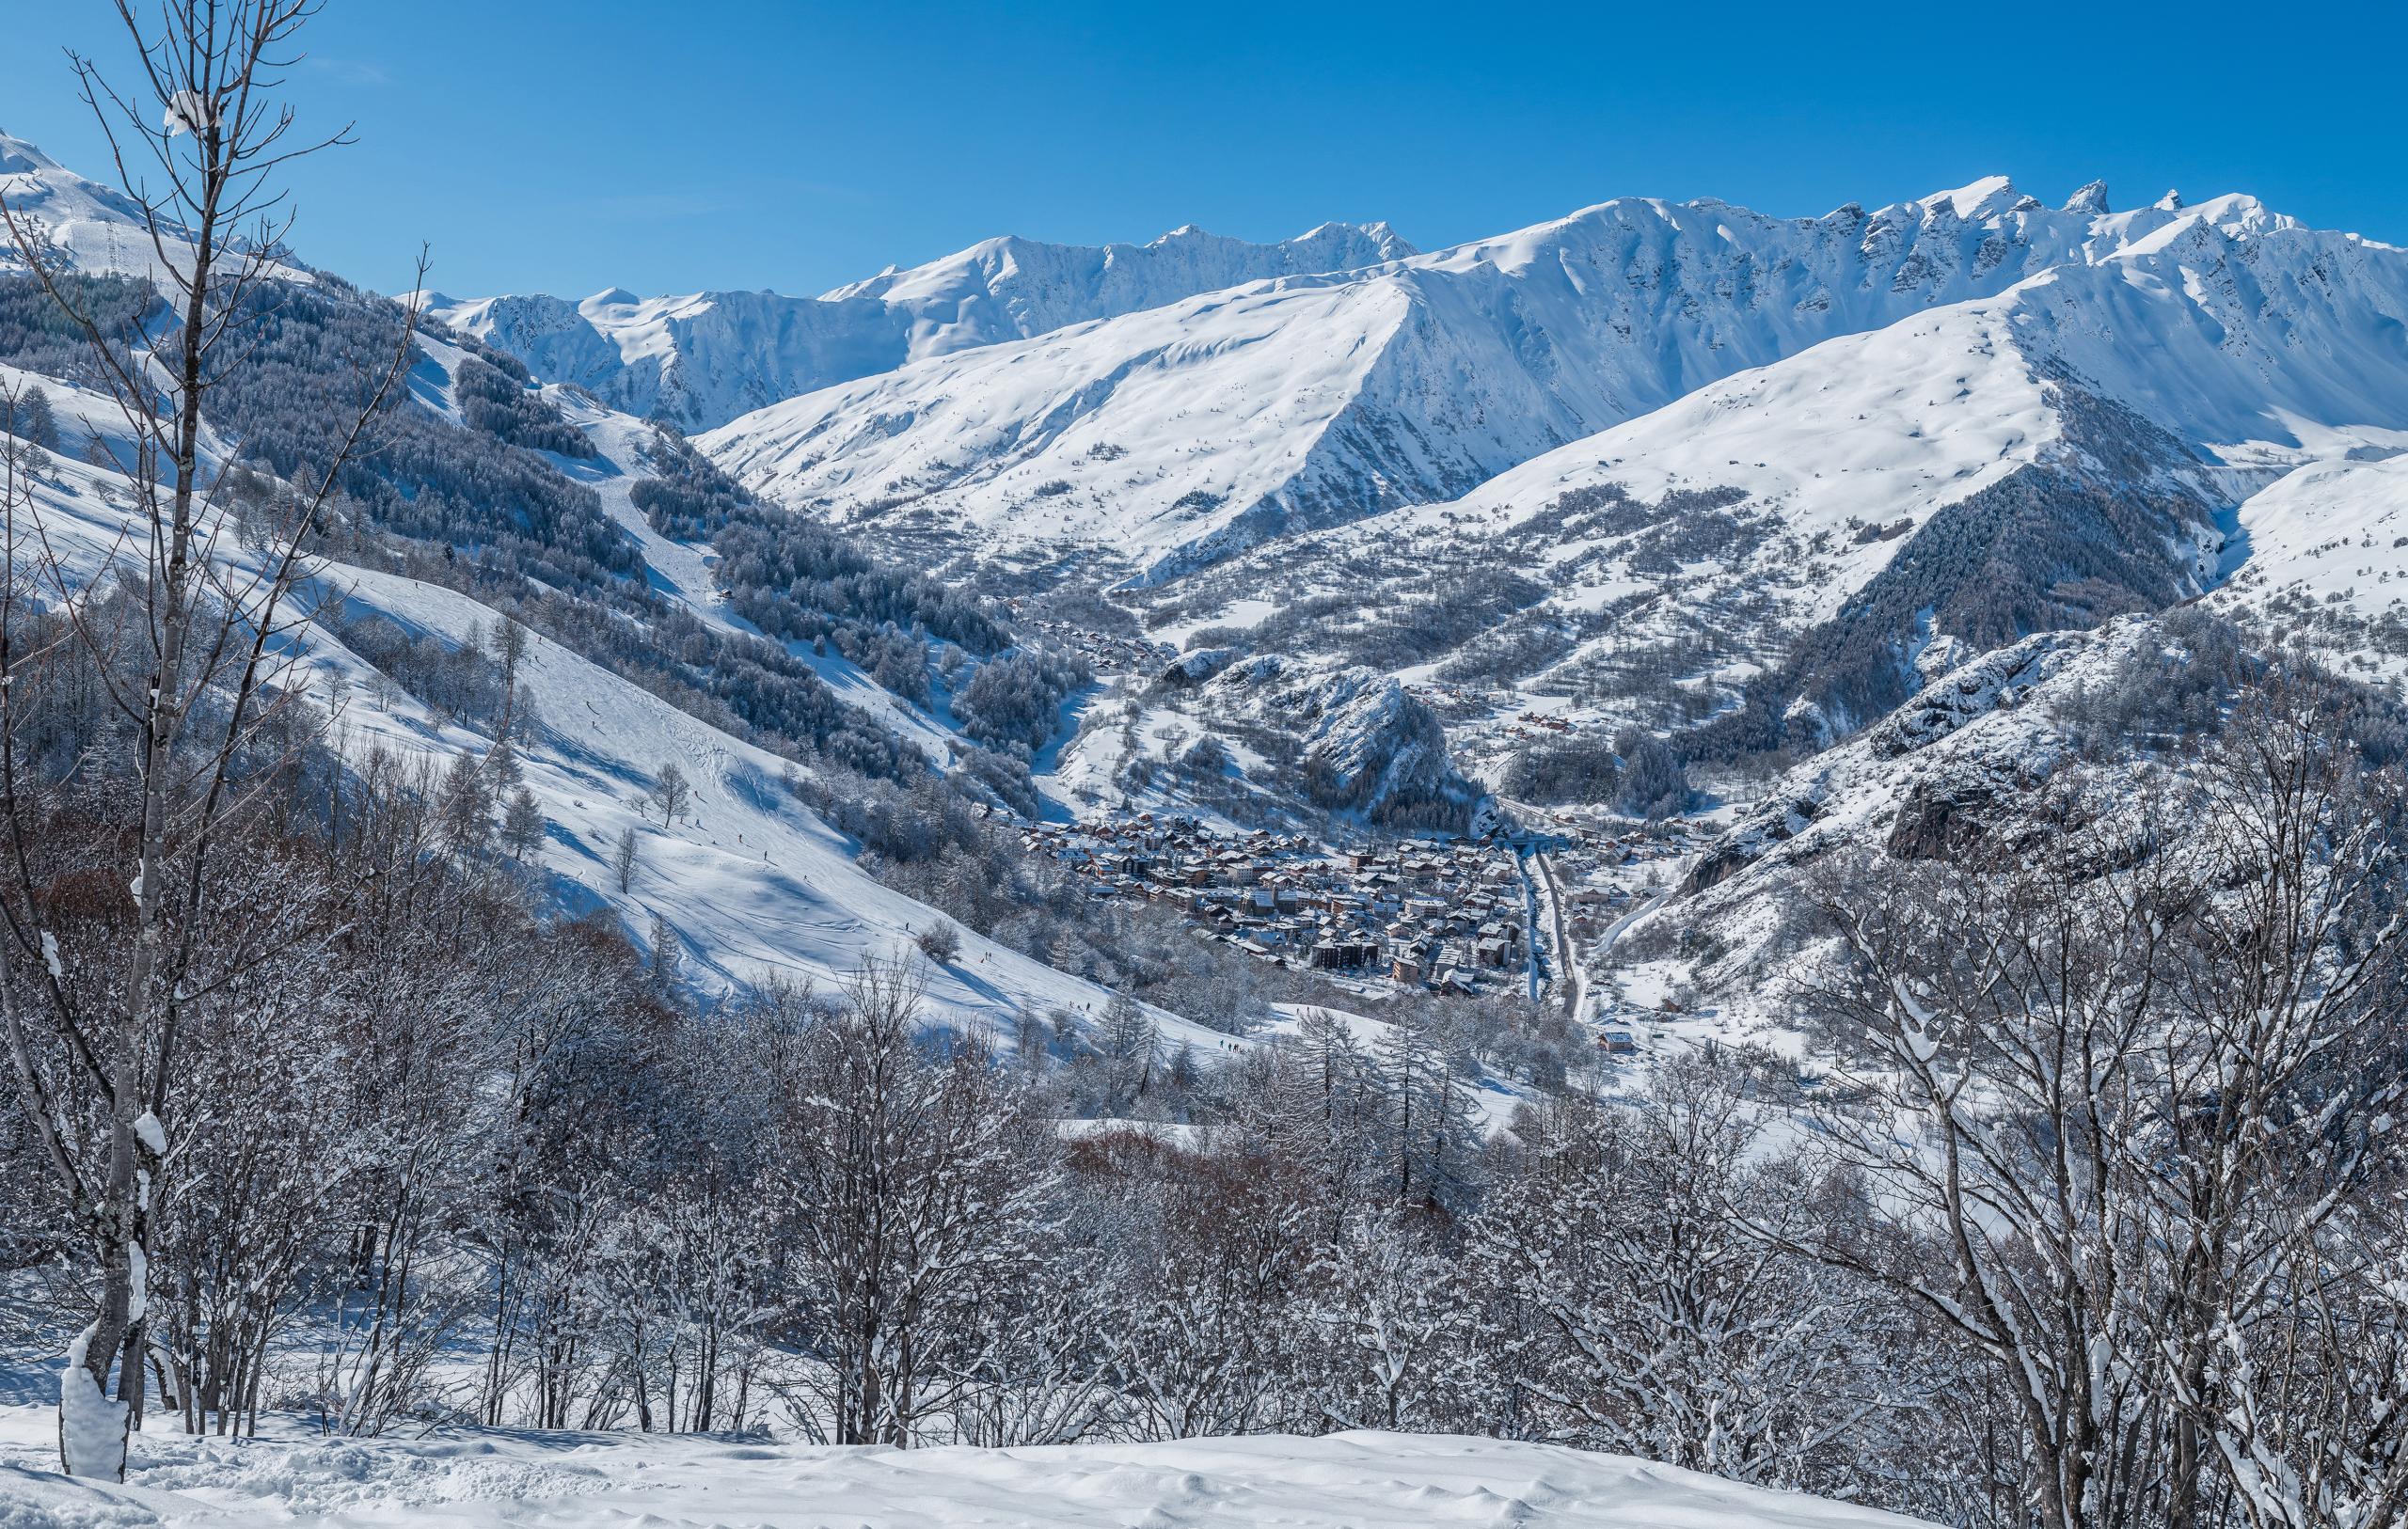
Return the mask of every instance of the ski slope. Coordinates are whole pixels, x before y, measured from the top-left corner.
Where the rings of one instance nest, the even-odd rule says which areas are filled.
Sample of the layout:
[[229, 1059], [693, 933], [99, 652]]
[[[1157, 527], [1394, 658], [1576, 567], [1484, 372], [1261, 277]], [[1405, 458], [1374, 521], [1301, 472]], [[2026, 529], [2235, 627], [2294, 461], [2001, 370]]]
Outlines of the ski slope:
[[[652, 475], [646, 456], [655, 434], [649, 423], [602, 406], [578, 389], [552, 384], [545, 395], [566, 421], [583, 432], [597, 449], [597, 457], [578, 459], [551, 455], [547, 459], [565, 476], [596, 491], [605, 510], [643, 556], [653, 589], [717, 630], [776, 642], [732, 610], [717, 578], [718, 553], [708, 545], [675, 541], [656, 531], [630, 498], [635, 485]], [[864, 670], [833, 651], [822, 654], [806, 641], [779, 642], [791, 656], [812, 667], [841, 701], [871, 716], [882, 728], [915, 744], [943, 766], [954, 762], [963, 740], [943, 719], [877, 684]]]

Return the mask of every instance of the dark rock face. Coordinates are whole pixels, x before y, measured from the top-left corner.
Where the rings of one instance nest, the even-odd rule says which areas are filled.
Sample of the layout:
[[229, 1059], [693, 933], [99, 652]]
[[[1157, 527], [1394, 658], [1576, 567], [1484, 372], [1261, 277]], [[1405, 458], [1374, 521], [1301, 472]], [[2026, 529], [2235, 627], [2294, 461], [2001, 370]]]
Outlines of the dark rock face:
[[1184, 689], [1202, 685], [1215, 676], [1238, 656], [1238, 651], [1229, 647], [1201, 650], [1184, 654], [1163, 670], [1157, 676], [1155, 683], [1162, 689]]
[[1987, 780], [1925, 780], [1917, 782], [1898, 810], [1884, 847], [1891, 856], [1903, 860], [1961, 860], [1972, 853], [1994, 831], [2002, 803], [2000, 788]]

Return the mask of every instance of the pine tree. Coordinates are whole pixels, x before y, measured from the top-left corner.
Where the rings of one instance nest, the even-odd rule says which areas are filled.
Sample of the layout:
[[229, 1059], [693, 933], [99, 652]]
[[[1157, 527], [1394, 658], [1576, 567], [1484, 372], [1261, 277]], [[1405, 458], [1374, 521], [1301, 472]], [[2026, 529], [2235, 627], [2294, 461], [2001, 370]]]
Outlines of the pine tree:
[[1116, 994], [1106, 1009], [1097, 1033], [1097, 1048], [1111, 1068], [1116, 1098], [1125, 1105], [1144, 1096], [1151, 1087], [1159, 1042], [1155, 1024], [1139, 1004], [1124, 994]]
[[546, 830], [546, 819], [532, 792], [521, 784], [510, 796], [504, 817], [502, 833], [514, 858], [522, 859], [541, 843]]
[[18, 433], [36, 446], [47, 451], [56, 451], [63, 449], [52, 404], [45, 390], [38, 385], [27, 389], [22, 402], [22, 428]]
[[501, 699], [501, 711], [497, 730], [497, 739], [505, 748], [517, 728], [519, 702], [518, 674], [530, 641], [525, 628], [505, 616], [499, 620], [492, 635], [492, 652], [499, 666]]
[[664, 916], [656, 911], [652, 916], [648, 932], [649, 968], [652, 985], [656, 993], [664, 997], [673, 990], [682, 957], [682, 946], [676, 932]]
[[1479, 1142], [1467, 1089], [1456, 1071], [1458, 1061], [1443, 1015], [1425, 1011], [1400, 1013], [1382, 1040], [1377, 1055], [1386, 1107], [1385, 1136], [1396, 1203], [1442, 1202], [1463, 1189], [1465, 1171]]

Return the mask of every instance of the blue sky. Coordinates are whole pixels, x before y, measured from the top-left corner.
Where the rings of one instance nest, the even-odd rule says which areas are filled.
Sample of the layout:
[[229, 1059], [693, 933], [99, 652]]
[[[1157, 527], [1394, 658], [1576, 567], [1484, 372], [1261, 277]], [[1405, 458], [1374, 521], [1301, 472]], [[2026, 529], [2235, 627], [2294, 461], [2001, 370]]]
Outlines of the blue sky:
[[[2052, 202], [2093, 176], [2109, 180], [2117, 207], [2242, 189], [2311, 222], [2408, 244], [2408, 134], [2397, 108], [2408, 6], [2347, 0], [2321, 7], [2183, 5], [1859, 8], [1722, 4], [1195, 8], [1148, 4], [818, 6], [750, 0], [331, 0], [292, 85], [307, 126], [356, 118], [361, 142], [297, 170], [298, 246], [310, 260], [382, 288], [401, 284], [420, 240], [434, 244], [436, 285], [453, 293], [765, 287], [806, 293], [1006, 231], [1064, 243], [1146, 238], [1184, 222], [1251, 239], [1282, 238], [1325, 219], [1388, 220], [1423, 248], [1499, 232], [1617, 195], [1712, 196], [1787, 215], [1889, 201], [2000, 172]], [[8, 0], [0, 57], [0, 125], [92, 175], [103, 165], [58, 51], [70, 43], [121, 62], [115, 21], [100, 0]]]

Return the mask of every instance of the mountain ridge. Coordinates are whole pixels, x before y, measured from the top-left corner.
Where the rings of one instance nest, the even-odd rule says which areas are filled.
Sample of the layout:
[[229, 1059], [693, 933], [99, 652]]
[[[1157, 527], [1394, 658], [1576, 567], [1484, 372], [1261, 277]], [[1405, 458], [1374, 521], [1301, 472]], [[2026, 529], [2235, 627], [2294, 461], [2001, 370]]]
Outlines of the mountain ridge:
[[1447, 502], [1527, 460], [1664, 406], [1718, 379], [2061, 271], [2167, 254], [2220, 264], [2226, 250], [2299, 242], [2346, 266], [2381, 262], [2387, 285], [2408, 291], [2390, 247], [2310, 229], [2244, 196], [2112, 213], [2095, 186], [2055, 212], [1995, 178], [1868, 213], [1852, 204], [1818, 218], [1779, 219], [1719, 202], [1619, 198], [1520, 230], [1359, 271], [1275, 278], [1024, 339], [939, 357], [777, 403], [702, 436], [702, 445], [758, 493], [842, 520], [919, 516], [972, 548], [1020, 554], [1068, 543], [1124, 553], [1130, 575], [1153, 582], [1289, 531], [1311, 529], [1408, 504]]
[[1262, 244], [1209, 234], [1190, 224], [1143, 244], [1064, 245], [1003, 235], [910, 269], [894, 268], [810, 298], [761, 292], [712, 292], [642, 298], [614, 287], [578, 302], [536, 293], [467, 299], [430, 295], [434, 316], [515, 354], [543, 379], [578, 385], [624, 413], [665, 418], [686, 430], [704, 429], [784, 398], [938, 355], [1164, 304], [1192, 293], [1271, 276], [1376, 263], [1414, 253], [1388, 225], [1324, 223], [1293, 239]]

